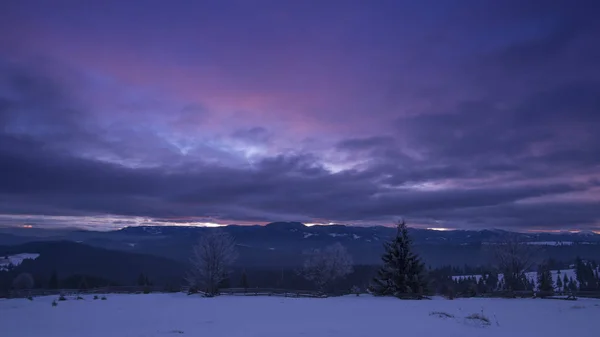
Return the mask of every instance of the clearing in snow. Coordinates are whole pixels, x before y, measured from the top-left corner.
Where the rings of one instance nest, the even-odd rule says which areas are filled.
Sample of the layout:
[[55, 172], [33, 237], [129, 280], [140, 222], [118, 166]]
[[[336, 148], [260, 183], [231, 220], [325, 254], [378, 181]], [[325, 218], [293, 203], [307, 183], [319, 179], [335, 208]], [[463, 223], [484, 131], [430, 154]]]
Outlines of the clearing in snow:
[[299, 299], [293, 298], [224, 296], [211, 298], [177, 294], [122, 295], [107, 295], [107, 300], [93, 300], [91, 295], [85, 295], [83, 300], [70, 299], [51, 306], [55, 296], [35, 298], [32, 302], [26, 299], [0, 300], [0, 327], [3, 337], [98, 337], [167, 336], [252, 337], [336, 336], [343, 337], [404, 336], [440, 336], [449, 337], [490, 336], [515, 337], [546, 336], [599, 336], [597, 320], [600, 315], [600, 300], [582, 299], [575, 301], [532, 299], [464, 299], [448, 300], [437, 298], [430, 300], [414, 301], [366, 296], [350, 296], [320, 299]]

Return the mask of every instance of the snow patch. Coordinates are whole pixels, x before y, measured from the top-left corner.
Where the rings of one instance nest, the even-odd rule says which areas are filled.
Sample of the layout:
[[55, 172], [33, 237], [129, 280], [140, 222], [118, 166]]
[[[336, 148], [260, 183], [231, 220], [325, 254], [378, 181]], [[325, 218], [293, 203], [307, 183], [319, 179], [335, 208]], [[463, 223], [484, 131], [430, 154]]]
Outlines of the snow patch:
[[330, 233], [329, 232], [329, 236], [334, 237], [334, 238], [337, 237], [344, 237], [348, 235], [348, 234], [331, 233]]
[[361, 236], [354, 234], [353, 235], [353, 239], [356, 239], [354, 240], [359, 239], [361, 238]]
[[304, 239], [306, 239], [314, 235], [315, 234], [309, 233], [303, 233], [304, 235]]
[[528, 245], [541, 245], [554, 246], [573, 245], [574, 243], [570, 241], [536, 241], [532, 242], [527, 242]]
[[0, 271], [4, 271], [8, 270], [9, 265], [17, 266], [21, 264], [24, 260], [29, 259], [35, 260], [36, 259], [40, 256], [40, 254], [34, 253], [22, 253], [20, 254], [13, 255], [2, 257], [0, 259]]

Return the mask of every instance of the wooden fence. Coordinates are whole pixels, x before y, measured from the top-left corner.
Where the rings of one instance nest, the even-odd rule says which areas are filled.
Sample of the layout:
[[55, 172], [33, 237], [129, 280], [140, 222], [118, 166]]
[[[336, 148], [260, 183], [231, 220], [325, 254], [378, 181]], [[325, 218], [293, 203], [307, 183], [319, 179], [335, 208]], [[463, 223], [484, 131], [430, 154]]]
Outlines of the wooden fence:
[[467, 297], [483, 297], [506, 298], [538, 298], [561, 299], [577, 299], [578, 297], [585, 298], [595, 298], [600, 299], [600, 291], [585, 291], [563, 292], [543, 292], [537, 291], [525, 290], [523, 291], [497, 291], [489, 293], [484, 293], [475, 295], [457, 294], [455, 296], [456, 298]]
[[[43, 296], [62, 295], [68, 296], [102, 294], [127, 294], [181, 292], [188, 293], [190, 288], [184, 287], [168, 290], [164, 287], [158, 286], [109, 286], [100, 288], [86, 289], [45, 289], [13, 290], [4, 293], [0, 293], [0, 298], [22, 298]], [[307, 290], [295, 290], [271, 288], [226, 288], [219, 291], [219, 295], [242, 296], [271, 296], [303, 298], [325, 298], [333, 295]], [[466, 297], [489, 297], [512, 298], [549, 298], [558, 299], [595, 298], [600, 299], [600, 291], [581, 291], [565, 293], [546, 293], [530, 291], [517, 291], [505, 292], [497, 292], [480, 294], [473, 296], [464, 296], [464, 294], [456, 294], [455, 298]], [[414, 293], [413, 295], [406, 298], [414, 298]]]
[[[127, 294], [146, 293], [189, 292], [189, 287], [182, 287], [172, 291], [167, 291], [165, 287], [155, 286], [111, 286], [91, 289], [41, 289], [19, 290], [12, 290], [4, 295], [0, 294], [0, 297], [15, 298], [24, 298], [31, 297], [59, 295], [72, 296], [90, 294]], [[219, 295], [246, 296], [270, 296], [293, 297], [307, 297], [318, 298], [326, 296], [314, 291], [298, 290], [263, 288], [226, 288], [219, 291]]]

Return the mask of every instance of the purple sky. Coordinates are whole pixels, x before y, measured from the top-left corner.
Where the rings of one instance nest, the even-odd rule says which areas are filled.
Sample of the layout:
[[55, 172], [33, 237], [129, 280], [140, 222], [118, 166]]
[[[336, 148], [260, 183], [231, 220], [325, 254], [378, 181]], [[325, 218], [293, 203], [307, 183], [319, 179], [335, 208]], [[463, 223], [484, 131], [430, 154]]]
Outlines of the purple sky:
[[402, 216], [415, 226], [457, 228], [503, 228], [517, 230], [600, 229], [600, 6], [594, 1], [473, 1], [155, 1], [50, 1], [10, 0], [0, 3], [0, 224], [36, 223], [47, 226], [79, 226], [103, 228], [146, 223], [261, 223], [283, 220], [324, 223], [386, 224]]

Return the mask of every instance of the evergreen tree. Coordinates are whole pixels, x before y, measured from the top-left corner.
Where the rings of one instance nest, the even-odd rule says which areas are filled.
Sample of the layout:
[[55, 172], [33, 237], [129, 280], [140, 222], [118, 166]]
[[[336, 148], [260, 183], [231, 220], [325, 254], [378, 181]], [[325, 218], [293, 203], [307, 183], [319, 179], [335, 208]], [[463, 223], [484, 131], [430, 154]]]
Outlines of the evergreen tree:
[[498, 284], [499, 282], [497, 273], [491, 272], [493, 273], [489, 273], [486, 281], [487, 291], [490, 292], [496, 291], [498, 288]]
[[243, 287], [246, 291], [249, 287], [246, 271], [244, 269], [241, 276], [241, 282], [240, 282], [242, 289]]
[[526, 284], [525, 282], [526, 288], [526, 290], [533, 291], [535, 287], [535, 283], [534, 279], [527, 279], [526, 277]]
[[578, 290], [577, 287], [577, 285], [573, 279], [574, 278], [569, 278], [569, 287], [568, 285], [569, 290], [574, 292]]
[[383, 265], [371, 283], [370, 290], [373, 294], [380, 296], [394, 296], [401, 297], [408, 294], [421, 295], [427, 291], [427, 283], [424, 271], [425, 267], [418, 256], [412, 252], [412, 244], [405, 222], [398, 223], [396, 236], [390, 241], [384, 244], [385, 252], [382, 257]]
[[563, 286], [565, 291], [569, 289], [569, 279], [567, 275], [568, 274], [564, 274], [563, 281]]
[[549, 265], [545, 264], [538, 267], [537, 276], [538, 290], [546, 294], [554, 292], [554, 286], [551, 273]]
[[86, 278], [83, 274], [80, 278], [79, 286], [78, 289], [82, 289], [83, 290], [88, 289], [88, 286]]
[[53, 270], [48, 285], [49, 289], [58, 289], [59, 287], [58, 278], [56, 270]]
[[140, 273], [140, 275], [138, 277], [137, 285], [140, 286], [144, 286], [146, 285], [146, 281], [147, 279], [143, 273]]
[[563, 290], [563, 284], [562, 280], [560, 276], [560, 272], [559, 270], [559, 275], [558, 275], [556, 283], [556, 286], [560, 292], [561, 291]]

